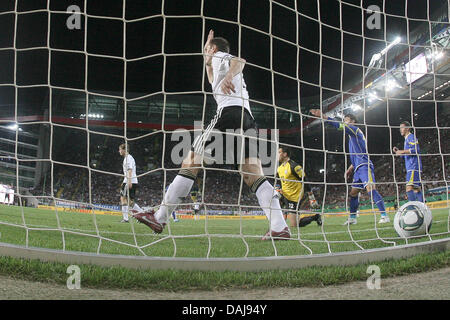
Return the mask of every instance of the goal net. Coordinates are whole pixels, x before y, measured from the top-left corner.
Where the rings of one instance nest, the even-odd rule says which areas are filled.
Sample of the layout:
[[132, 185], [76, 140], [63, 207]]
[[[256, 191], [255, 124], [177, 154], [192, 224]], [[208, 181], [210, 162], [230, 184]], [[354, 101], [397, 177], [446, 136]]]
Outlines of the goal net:
[[[4, 31], [0, 41], [0, 183], [15, 193], [9, 203], [0, 200], [0, 242], [68, 251], [162, 257], [223, 258], [292, 256], [367, 250], [448, 238], [450, 230], [449, 178], [450, 167], [449, 42], [449, 0], [360, 1], [233, 0], [156, 1], [92, 0], [3, 0], [0, 5], [0, 25]], [[274, 186], [281, 182], [277, 176], [279, 147], [289, 148], [291, 160], [301, 166], [304, 175], [300, 178], [305, 194], [314, 195], [305, 210], [282, 203], [291, 234], [290, 241], [260, 241], [270, 225], [255, 196], [233, 163], [203, 165], [192, 189], [170, 218], [164, 232], [158, 234], [130, 217], [129, 223], [122, 223], [123, 209], [119, 202], [124, 175], [119, 146], [125, 143], [136, 162], [138, 183], [135, 201], [143, 209], [158, 208], [196, 137], [214, 120], [217, 107], [205, 67], [203, 48], [210, 29], [230, 42], [230, 54], [247, 60], [243, 72], [249, 95], [249, 103], [259, 131], [259, 153], [265, 177]], [[398, 236], [393, 225], [395, 212], [407, 201], [407, 170], [403, 157], [394, 153], [394, 148], [404, 149], [405, 138], [401, 135], [400, 124], [408, 121], [420, 147], [423, 169], [419, 175], [421, 192], [433, 215], [433, 225], [425, 236], [404, 239]], [[353, 181], [345, 175], [355, 151], [349, 150], [349, 135], [313, 113], [314, 108], [342, 124], [345, 116], [352, 113], [373, 167], [374, 181], [363, 181], [356, 211], [350, 197]], [[367, 184], [376, 186], [390, 221], [380, 224], [379, 198], [366, 190]], [[300, 227], [299, 220], [317, 215], [322, 219]], [[357, 215], [357, 224], [342, 225], [348, 220], [350, 211]]]

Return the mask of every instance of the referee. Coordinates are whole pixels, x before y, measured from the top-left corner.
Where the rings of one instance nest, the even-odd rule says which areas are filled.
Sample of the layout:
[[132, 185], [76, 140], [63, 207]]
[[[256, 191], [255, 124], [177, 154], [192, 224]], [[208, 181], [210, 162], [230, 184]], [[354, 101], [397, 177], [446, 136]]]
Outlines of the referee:
[[[277, 178], [281, 180], [281, 199], [280, 201], [282, 208], [288, 211], [288, 217], [292, 227], [304, 227], [314, 221], [320, 226], [322, 222], [320, 214], [308, 215], [301, 214], [297, 224], [297, 213], [298, 215], [300, 210], [314, 209], [318, 207], [313, 192], [304, 193], [304, 185], [302, 181], [305, 175], [301, 166], [294, 161], [290, 159], [290, 150], [285, 147], [280, 147], [278, 153], [280, 165], [277, 171]], [[279, 185], [275, 187], [280, 191], [280, 187]]]

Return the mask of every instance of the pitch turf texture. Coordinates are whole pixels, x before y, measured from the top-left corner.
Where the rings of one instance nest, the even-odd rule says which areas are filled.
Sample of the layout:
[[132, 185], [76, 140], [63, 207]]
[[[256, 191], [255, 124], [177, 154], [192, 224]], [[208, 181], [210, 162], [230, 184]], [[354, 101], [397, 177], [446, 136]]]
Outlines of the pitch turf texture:
[[[294, 240], [275, 242], [259, 240], [268, 225], [266, 220], [183, 220], [170, 224], [171, 239], [167, 229], [160, 235], [155, 235], [145, 226], [136, 223], [130, 224], [119, 223], [121, 217], [68, 212], [57, 212], [48, 210], [0, 206], [0, 241], [13, 244], [26, 245], [26, 230], [21, 226], [25, 222], [28, 228], [28, 246], [58, 249], [63, 249], [63, 233], [59, 230], [39, 230], [52, 228], [64, 230], [64, 250], [112, 254], [143, 255], [138, 249], [132, 247], [135, 243], [132, 231], [133, 227], [138, 245], [154, 244], [142, 249], [148, 256], [207, 257], [250, 257], [275, 255], [274, 244], [278, 255], [290, 255], [309, 254], [308, 246], [314, 253], [340, 252], [360, 249], [351, 238], [365, 249], [392, 245], [379, 240], [369, 240], [377, 237], [374, 227], [375, 216], [360, 216], [357, 225], [350, 226], [351, 233], [342, 225], [346, 217], [325, 217], [323, 229], [331, 247], [326, 244], [322, 230], [315, 222], [300, 230], [303, 246], [298, 239], [298, 229], [291, 228]], [[238, 288], [243, 289], [258, 288], [336, 285], [352, 281], [364, 281], [368, 278], [367, 265], [349, 266], [310, 267], [297, 270], [253, 272], [218, 272], [163, 270], [132, 270], [121, 267], [102, 267], [91, 265], [80, 265], [83, 287], [135, 289], [176, 290], [217, 290], [223, 288]], [[44, 262], [6, 257], [0, 257], [0, 275], [36, 281], [56, 283], [66, 285], [68, 264]], [[406, 259], [377, 262], [384, 278], [438, 269], [450, 265], [450, 251], [419, 255]], [[432, 240], [448, 237], [449, 208], [433, 210]], [[378, 226], [378, 236], [385, 241], [400, 244], [406, 243], [396, 235], [391, 223]], [[409, 242], [427, 241], [429, 237], [422, 237]], [[99, 239], [91, 236], [98, 233], [103, 237], [99, 247]], [[124, 245], [113, 241], [118, 241], [130, 244]]]
[[[358, 220], [358, 224], [348, 227], [342, 225], [347, 217], [325, 217], [323, 227], [319, 227], [315, 222], [301, 229], [291, 227], [292, 239], [288, 241], [260, 241], [261, 236], [269, 229], [267, 220], [216, 219], [200, 220], [185, 219], [175, 223], [170, 219], [170, 226], [165, 228], [162, 234], [156, 235], [146, 226], [133, 221], [127, 224], [119, 222], [122, 217], [69, 212], [58, 212], [51, 210], [2, 206], [0, 208], [0, 242], [34, 247], [107, 254], [136, 255], [145, 255], [159, 257], [194, 257], [203, 258], [288, 256], [350, 251], [391, 246], [405, 244], [405, 240], [398, 237], [393, 227], [394, 214], [390, 214], [391, 222], [387, 224], [378, 224], [379, 215], [361, 215]], [[407, 240], [412, 243], [445, 238], [449, 236], [449, 209], [433, 209], [433, 223], [429, 236]], [[22, 226], [28, 226], [28, 231]]]
[[[259, 272], [237, 272], [231, 271], [221, 272], [163, 270], [132, 270], [120, 267], [111, 267], [107, 268], [90, 265], [80, 265], [81, 283], [81, 288], [141, 289], [171, 291], [237, 289], [249, 289], [287, 287], [321, 287], [325, 285], [336, 285], [354, 281], [366, 281], [369, 276], [367, 272], [369, 264], [344, 267], [333, 266], [325, 267], [311, 267], [295, 270], [283, 271], [279, 270]], [[5, 276], [33, 281], [56, 283], [65, 286], [69, 275], [67, 273], [68, 264], [41, 262], [37, 260], [28, 260], [5, 257], [0, 257], [0, 274]], [[380, 269], [382, 279], [390, 277], [435, 270], [441, 268], [450, 266], [450, 251], [418, 255], [408, 259], [393, 260], [375, 263]]]

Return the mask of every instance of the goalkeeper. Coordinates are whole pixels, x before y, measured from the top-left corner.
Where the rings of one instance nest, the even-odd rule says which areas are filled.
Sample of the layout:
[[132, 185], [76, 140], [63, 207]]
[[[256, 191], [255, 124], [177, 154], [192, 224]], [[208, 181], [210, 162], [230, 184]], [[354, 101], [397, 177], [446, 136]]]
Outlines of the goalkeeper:
[[[277, 178], [281, 180], [281, 189], [279, 185], [274, 186], [279, 193], [281, 198], [280, 200], [281, 206], [286, 211], [292, 227], [304, 227], [314, 221], [320, 226], [322, 222], [320, 214], [313, 214], [315, 215], [300, 213], [308, 209], [315, 209], [319, 208], [314, 196], [313, 192], [310, 191], [305, 194], [304, 189], [306, 188], [302, 182], [305, 175], [302, 167], [292, 160], [290, 158], [290, 150], [285, 147], [280, 147], [278, 153], [280, 165], [277, 171]], [[297, 216], [300, 212], [298, 223], [297, 222]]]

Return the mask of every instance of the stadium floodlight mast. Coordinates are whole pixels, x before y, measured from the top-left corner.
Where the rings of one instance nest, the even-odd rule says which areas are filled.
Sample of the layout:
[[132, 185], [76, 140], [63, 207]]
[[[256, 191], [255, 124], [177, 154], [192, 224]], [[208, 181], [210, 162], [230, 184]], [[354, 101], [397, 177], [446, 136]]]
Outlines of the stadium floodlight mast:
[[356, 103], [367, 98], [369, 99], [369, 102], [373, 102], [376, 98], [376, 100], [381, 100], [376, 94], [376, 93], [372, 91], [368, 91], [358, 95], [353, 96], [334, 110], [333, 111], [334, 117], [338, 116], [342, 118], [343, 116], [343, 112], [348, 109], [352, 109], [352, 111], [356, 112], [361, 110], [364, 108], [360, 105]]
[[[354, 111], [358, 111], [363, 109], [361, 107], [354, 102], [356, 102], [364, 99], [368, 99], [369, 104], [370, 103], [376, 100], [382, 101], [375, 92], [371, 90], [367, 92], [364, 89], [362, 93], [354, 96], [349, 99], [336, 108], [331, 112], [336, 116], [342, 116], [344, 111], [348, 109], [352, 109]], [[364, 82], [370, 72], [374, 68], [376, 64], [381, 65], [382, 61], [382, 57], [387, 54], [388, 51], [401, 42], [401, 37], [396, 37], [394, 41], [392, 42], [379, 52], [373, 55], [367, 69], [362, 82]], [[389, 91], [401, 87], [395, 80], [393, 80], [388, 82], [386, 89]]]
[[396, 88], [401, 88], [401, 87], [397, 82], [397, 81], [393, 79], [388, 79], [390, 80], [387, 80], [386, 90], [389, 91], [391, 91], [395, 89]]
[[[90, 118], [103, 119], [104, 117], [104, 115], [102, 114], [90, 114], [92, 113], [88, 114], [88, 118]], [[85, 118], [86, 116], [86, 114], [80, 114], [80, 118]]]
[[397, 38], [382, 50], [380, 52], [373, 55], [370, 62], [367, 70], [364, 76], [364, 80], [372, 69], [373, 69], [376, 63], [380, 64], [381, 66], [382, 58], [388, 51], [401, 42], [401, 37], [397, 37]]
[[21, 127], [20, 129], [17, 123], [14, 123], [6, 127], [8, 129], [14, 131], [18, 131], [16, 130], [22, 131]]

